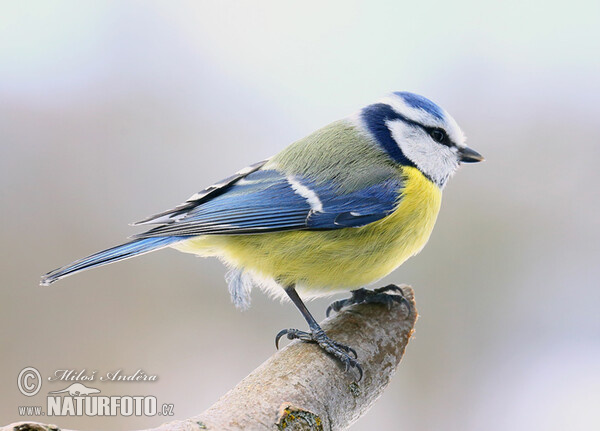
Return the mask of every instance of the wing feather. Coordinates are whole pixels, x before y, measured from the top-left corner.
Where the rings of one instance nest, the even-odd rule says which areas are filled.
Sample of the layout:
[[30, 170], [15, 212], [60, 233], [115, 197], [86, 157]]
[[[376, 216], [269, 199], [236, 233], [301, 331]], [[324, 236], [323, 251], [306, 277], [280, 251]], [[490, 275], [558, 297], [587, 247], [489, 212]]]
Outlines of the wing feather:
[[370, 181], [365, 182], [371, 186], [349, 193], [340, 193], [335, 184], [320, 184], [314, 181], [297, 175], [289, 176], [272, 169], [261, 169], [262, 163], [252, 166], [253, 171], [232, 179], [222, 185], [219, 192], [210, 191], [171, 210], [146, 219], [143, 223], [160, 223], [160, 225], [146, 232], [134, 236], [134, 238], [144, 238], [166, 236], [186, 236], [228, 234], [250, 234], [290, 230], [322, 230], [364, 226], [385, 217], [397, 207], [402, 187], [402, 180], [398, 177], [388, 177], [374, 184]]

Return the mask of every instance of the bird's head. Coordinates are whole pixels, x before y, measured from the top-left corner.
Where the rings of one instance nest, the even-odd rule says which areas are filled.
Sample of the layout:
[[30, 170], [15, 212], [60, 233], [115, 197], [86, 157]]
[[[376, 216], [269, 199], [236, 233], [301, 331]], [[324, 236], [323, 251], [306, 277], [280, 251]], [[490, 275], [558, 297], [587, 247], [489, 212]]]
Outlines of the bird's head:
[[461, 163], [472, 163], [484, 160], [483, 156], [465, 145], [465, 136], [453, 118], [443, 109], [425, 97], [407, 92], [395, 92], [364, 108], [360, 114], [361, 123], [388, 155], [398, 164], [415, 167], [439, 186], [443, 187], [448, 179], [455, 171]]

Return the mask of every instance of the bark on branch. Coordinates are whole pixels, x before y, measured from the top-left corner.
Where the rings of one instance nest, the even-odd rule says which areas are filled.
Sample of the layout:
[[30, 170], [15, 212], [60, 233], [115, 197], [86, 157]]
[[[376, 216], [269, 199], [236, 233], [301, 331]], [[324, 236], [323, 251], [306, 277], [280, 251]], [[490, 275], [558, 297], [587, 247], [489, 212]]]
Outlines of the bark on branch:
[[[363, 381], [355, 382], [356, 375], [345, 371], [337, 361], [327, 355], [316, 345], [295, 341], [276, 353], [204, 412], [187, 420], [170, 422], [148, 431], [245, 430], [345, 430], [370, 408], [386, 387], [401, 359], [413, 331], [417, 316], [413, 290], [406, 285], [402, 291], [411, 304], [410, 310], [403, 304], [395, 304], [389, 309], [379, 304], [363, 304], [351, 307], [323, 322], [322, 327], [332, 339], [352, 347], [356, 350], [364, 372]], [[47, 425], [29, 422], [21, 422], [5, 426], [1, 431], [56, 431], [61, 429], [53, 425]]]

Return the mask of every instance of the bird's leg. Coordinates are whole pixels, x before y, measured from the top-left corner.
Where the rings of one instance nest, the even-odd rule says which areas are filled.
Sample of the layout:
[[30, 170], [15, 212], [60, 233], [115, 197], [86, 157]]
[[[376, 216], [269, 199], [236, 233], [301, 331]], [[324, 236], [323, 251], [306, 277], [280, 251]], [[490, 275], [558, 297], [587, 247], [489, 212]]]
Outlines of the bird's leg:
[[309, 325], [310, 332], [301, 331], [297, 329], [284, 329], [277, 334], [275, 342], [277, 349], [280, 338], [285, 335], [291, 340], [298, 339], [309, 342], [317, 343], [322, 349], [342, 362], [347, 370], [351, 368], [356, 368], [359, 373], [359, 381], [362, 379], [363, 371], [356, 359], [357, 355], [355, 350], [349, 347], [331, 340], [316, 321], [304, 304], [293, 286], [284, 289], [286, 293], [299, 310]]
[[[351, 298], [336, 301], [330, 304], [326, 311], [327, 318], [329, 316], [332, 310], [338, 312], [343, 308], [351, 305], [365, 303], [376, 303], [386, 305], [389, 309], [394, 302], [403, 303], [410, 309], [410, 302], [403, 296], [403, 292], [401, 288], [393, 284], [373, 290], [370, 290], [363, 288], [351, 291]], [[389, 294], [386, 292], [394, 292], [393, 294]]]

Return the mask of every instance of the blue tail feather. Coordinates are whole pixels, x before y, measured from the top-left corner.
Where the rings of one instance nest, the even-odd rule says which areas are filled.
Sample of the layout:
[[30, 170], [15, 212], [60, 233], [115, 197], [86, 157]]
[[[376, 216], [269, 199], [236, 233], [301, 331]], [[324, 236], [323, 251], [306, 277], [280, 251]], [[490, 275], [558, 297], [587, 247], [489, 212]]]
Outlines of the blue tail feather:
[[156, 237], [136, 240], [96, 253], [76, 261], [66, 266], [54, 270], [44, 275], [40, 283], [43, 286], [47, 286], [60, 279], [73, 274], [87, 269], [96, 267], [126, 259], [160, 249], [187, 238], [183, 237], [171, 236], [173, 237]]

